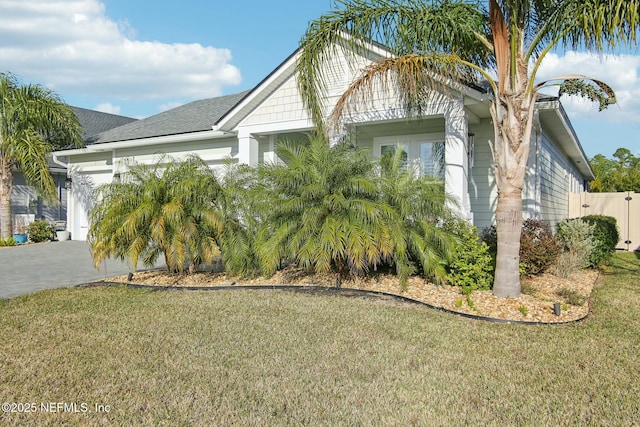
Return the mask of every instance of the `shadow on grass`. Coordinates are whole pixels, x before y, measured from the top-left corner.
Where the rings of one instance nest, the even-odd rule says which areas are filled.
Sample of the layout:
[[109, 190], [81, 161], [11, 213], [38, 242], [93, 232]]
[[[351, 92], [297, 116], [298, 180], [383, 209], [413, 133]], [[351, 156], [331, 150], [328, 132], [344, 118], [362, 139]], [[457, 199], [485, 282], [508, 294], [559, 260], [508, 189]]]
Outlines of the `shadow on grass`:
[[640, 275], [640, 253], [636, 252], [616, 252], [609, 262], [601, 269], [601, 273], [606, 276], [612, 276], [618, 274]]

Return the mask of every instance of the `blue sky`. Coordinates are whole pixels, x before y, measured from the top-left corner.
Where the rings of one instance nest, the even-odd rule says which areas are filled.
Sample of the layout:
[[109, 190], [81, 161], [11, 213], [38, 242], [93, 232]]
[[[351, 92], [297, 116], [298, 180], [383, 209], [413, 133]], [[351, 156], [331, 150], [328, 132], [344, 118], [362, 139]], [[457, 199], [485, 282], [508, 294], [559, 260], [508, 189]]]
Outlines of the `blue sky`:
[[[163, 0], [151, 2], [128, 0], [0, 0], [0, 70], [13, 72], [24, 81], [43, 84], [55, 90], [69, 103], [76, 106], [135, 117], [145, 117], [196, 99], [240, 92], [254, 87], [294, 51], [309, 22], [333, 8], [333, 0], [225, 1], [184, 0], [180, 2]], [[605, 81], [616, 90], [620, 102], [604, 113], [597, 113], [597, 107], [578, 100], [562, 99], [566, 109], [588, 157], [600, 153], [610, 156], [620, 146], [640, 154], [640, 77], [640, 57], [637, 50], [620, 56], [610, 55], [603, 59], [577, 52], [564, 52], [550, 56], [538, 73], [541, 78], [570, 73], [587, 74]]]

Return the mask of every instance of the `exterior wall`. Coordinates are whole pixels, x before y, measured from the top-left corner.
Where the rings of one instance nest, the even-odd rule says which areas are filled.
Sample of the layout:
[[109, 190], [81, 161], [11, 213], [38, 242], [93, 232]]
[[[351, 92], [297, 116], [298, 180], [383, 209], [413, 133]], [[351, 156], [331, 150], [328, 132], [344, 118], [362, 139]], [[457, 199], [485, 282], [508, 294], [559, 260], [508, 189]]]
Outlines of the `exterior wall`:
[[94, 192], [99, 185], [112, 182], [115, 173], [126, 173], [131, 162], [150, 164], [157, 162], [163, 155], [179, 160], [190, 154], [196, 154], [209, 164], [212, 168], [221, 170], [229, 159], [233, 160], [237, 158], [238, 150], [237, 138], [227, 138], [219, 140], [192, 141], [181, 143], [136, 147], [115, 150], [97, 153], [90, 153], [72, 156], [69, 161], [69, 173], [73, 181], [69, 199], [69, 228], [72, 240], [86, 240], [89, 224], [89, 213], [95, 203]]
[[65, 183], [66, 173], [51, 172], [55, 183], [58, 196], [59, 204], [52, 203], [39, 198], [35, 190], [26, 184], [23, 175], [19, 172], [14, 172], [13, 186], [11, 198], [12, 215], [29, 214], [38, 220], [54, 221], [67, 220], [67, 191], [65, 188]]
[[470, 132], [474, 134], [474, 138], [473, 157], [470, 178], [468, 186], [471, 209], [473, 216], [473, 224], [480, 230], [490, 226], [495, 223], [495, 210], [497, 202], [497, 189], [495, 184], [493, 163], [492, 156], [490, 149], [490, 141], [494, 139], [493, 127], [489, 119], [486, 119], [477, 124], [470, 126]]
[[565, 155], [559, 150], [547, 135], [544, 132], [541, 136], [540, 154], [538, 158], [539, 164], [539, 176], [540, 184], [539, 188], [540, 198], [540, 207], [539, 218], [549, 223], [554, 228], [557, 223], [569, 217], [569, 194], [573, 192], [579, 192], [582, 188], [581, 175], [576, 169], [567, 159]]
[[115, 167], [114, 172], [126, 172], [128, 165], [132, 162], [144, 164], [151, 164], [156, 162], [164, 155], [168, 156], [167, 160], [174, 159], [183, 159], [191, 154], [196, 154], [212, 167], [218, 169], [222, 168], [227, 160], [236, 158], [238, 154], [238, 142], [236, 138], [226, 138], [218, 140], [192, 141], [172, 144], [168, 144], [129, 148], [114, 150], [112, 157], [112, 163]]
[[[523, 193], [523, 218], [539, 218], [547, 222], [554, 228], [557, 223], [569, 216], [569, 193], [582, 191], [584, 187], [583, 178], [576, 168], [572, 165], [564, 154], [543, 131], [538, 129], [532, 132], [530, 149]], [[497, 189], [495, 184], [493, 164], [489, 143], [494, 138], [492, 125], [489, 120], [482, 120], [480, 124], [470, 127], [475, 136], [474, 159], [469, 187], [472, 211], [474, 215], [474, 224], [480, 229], [493, 225], [495, 221], [495, 211], [497, 203]]]

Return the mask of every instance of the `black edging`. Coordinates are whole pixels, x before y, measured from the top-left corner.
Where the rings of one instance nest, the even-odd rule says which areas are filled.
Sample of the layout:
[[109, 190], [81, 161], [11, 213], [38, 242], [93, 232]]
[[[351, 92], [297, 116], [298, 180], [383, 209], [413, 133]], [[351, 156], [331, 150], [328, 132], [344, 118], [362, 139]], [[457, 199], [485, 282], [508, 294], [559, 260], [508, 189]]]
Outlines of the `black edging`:
[[560, 325], [579, 322], [585, 320], [591, 311], [589, 300], [587, 314], [580, 318], [572, 320], [560, 322], [541, 322], [510, 320], [488, 317], [453, 311], [445, 308], [431, 305], [427, 303], [403, 296], [384, 292], [350, 288], [340, 288], [308, 285], [250, 285], [196, 286], [164, 286], [133, 284], [120, 282], [104, 281], [105, 280], [78, 285], [78, 287], [107, 286], [125, 286], [132, 289], [150, 289], [154, 291], [174, 291], [178, 290], [199, 291], [236, 290], [281, 290], [299, 292], [301, 293], [326, 292], [347, 296], [348, 293], [353, 293], [371, 297], [386, 297], [413, 304], [424, 306], [431, 309], [466, 318], [493, 323], [531, 325]]

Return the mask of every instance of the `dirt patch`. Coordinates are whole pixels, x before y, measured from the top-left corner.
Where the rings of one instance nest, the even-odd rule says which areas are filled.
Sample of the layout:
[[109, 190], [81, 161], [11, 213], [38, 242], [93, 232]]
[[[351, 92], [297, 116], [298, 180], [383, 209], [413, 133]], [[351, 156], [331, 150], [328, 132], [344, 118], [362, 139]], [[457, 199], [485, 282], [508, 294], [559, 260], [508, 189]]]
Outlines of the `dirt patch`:
[[[489, 291], [474, 291], [468, 298], [460, 292], [460, 288], [446, 285], [435, 285], [419, 277], [411, 277], [404, 291], [395, 275], [389, 274], [377, 274], [370, 277], [344, 280], [339, 284], [343, 288], [367, 290], [399, 295], [452, 311], [503, 320], [535, 322], [565, 322], [584, 318], [588, 313], [588, 300], [599, 273], [592, 270], [583, 270], [566, 279], [549, 274], [522, 280], [524, 294], [518, 298], [497, 298]], [[135, 273], [129, 282], [127, 276], [114, 277], [109, 281], [156, 286], [191, 287], [241, 286], [265, 286], [286, 285], [336, 287], [336, 275], [307, 274], [300, 268], [289, 267], [268, 278], [242, 279], [217, 272], [202, 272], [189, 275], [169, 274], [163, 271], [149, 271]], [[566, 294], [578, 295], [586, 301], [581, 305], [570, 305]], [[560, 303], [560, 315], [553, 314], [555, 302]]]

